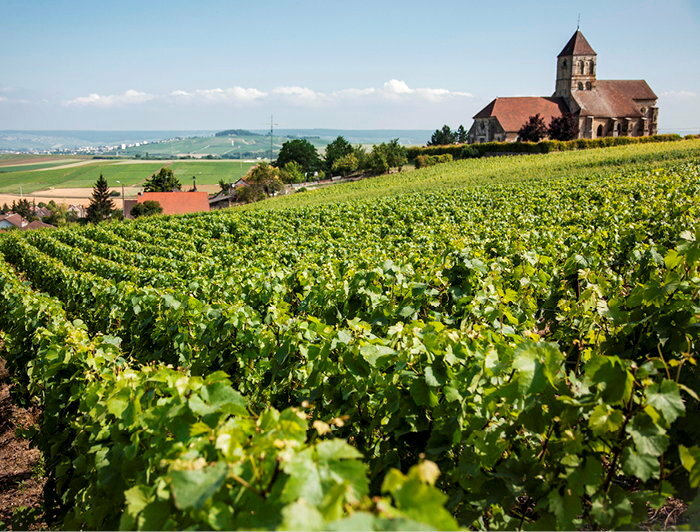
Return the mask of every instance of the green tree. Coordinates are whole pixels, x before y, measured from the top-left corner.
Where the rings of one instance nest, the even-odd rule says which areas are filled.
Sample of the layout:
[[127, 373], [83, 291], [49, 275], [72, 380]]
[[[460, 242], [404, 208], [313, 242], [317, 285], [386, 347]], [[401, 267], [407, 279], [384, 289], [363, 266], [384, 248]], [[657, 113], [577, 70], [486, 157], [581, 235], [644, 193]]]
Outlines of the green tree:
[[181, 184], [174, 174], [173, 170], [169, 168], [164, 167], [156, 174], [154, 174], [148, 178], [144, 185], [144, 192], [170, 192], [178, 190], [181, 190]]
[[525, 142], [527, 141], [532, 142], [538, 142], [547, 136], [548, 130], [543, 118], [538, 114], [529, 117], [528, 119], [523, 125], [518, 132], [518, 140]]
[[457, 138], [457, 142], [461, 144], [467, 143], [467, 132], [463, 125], [460, 124], [457, 130], [456, 134]]
[[104, 177], [101, 173], [94, 186], [91, 200], [87, 210], [87, 220], [93, 223], [97, 223], [109, 218], [115, 207], [113, 202], [110, 198], [110, 192], [108, 184]]
[[280, 150], [277, 161], [273, 164], [278, 168], [282, 168], [286, 163], [294, 161], [300, 164], [305, 172], [313, 172], [319, 170], [322, 164], [316, 149], [307, 139], [294, 139], [283, 144]]
[[333, 173], [338, 173], [343, 176], [346, 176], [351, 173], [356, 171], [359, 167], [359, 163], [357, 157], [353, 153], [349, 153], [335, 160], [333, 164], [332, 169]]
[[34, 219], [32, 204], [26, 199], [21, 199], [18, 201], [13, 203], [11, 207], [11, 211], [19, 215], [26, 220], [31, 221]]
[[548, 134], [551, 139], [562, 141], [572, 140], [578, 137], [579, 130], [577, 118], [572, 114], [567, 112], [560, 117], [553, 117], [548, 128]]
[[55, 203], [52, 199], [45, 207], [51, 212], [48, 216], [43, 217], [42, 222], [58, 227], [67, 225], [68, 221], [73, 221], [68, 211], [68, 207], [64, 204], [59, 205]]
[[130, 213], [132, 217], [136, 218], [146, 216], [151, 216], [156, 214], [160, 214], [164, 211], [161, 205], [158, 201], [147, 200], [133, 206]]
[[437, 129], [432, 135], [430, 141], [426, 144], [429, 146], [433, 146], [454, 144], [457, 140], [457, 132], [453, 132], [448, 125], [443, 125], [442, 129]]
[[339, 136], [326, 147], [324, 159], [325, 168], [328, 172], [332, 172], [334, 163], [339, 159], [352, 153], [353, 149], [352, 145], [342, 136]]
[[369, 154], [366, 161], [366, 169], [371, 173], [377, 175], [383, 174], [388, 172], [390, 167], [387, 160], [386, 151], [382, 149], [378, 146], [374, 146], [372, 151]]
[[303, 167], [297, 161], [291, 161], [286, 163], [279, 173], [280, 175], [280, 179], [285, 183], [301, 183], [305, 181], [305, 173]]
[[407, 161], [407, 152], [406, 148], [400, 145], [398, 138], [397, 138], [384, 145], [387, 155], [387, 161], [390, 167], [397, 167], [401, 171], [402, 167]]
[[10, 207], [6, 204], [8, 203], [4, 203], [0, 212], [1, 212], [4, 214], [10, 211]]
[[267, 163], [260, 163], [249, 170], [245, 177], [247, 185], [237, 189], [237, 196], [239, 200], [248, 203], [261, 200], [283, 189], [284, 185], [280, 179], [278, 168], [272, 166]]

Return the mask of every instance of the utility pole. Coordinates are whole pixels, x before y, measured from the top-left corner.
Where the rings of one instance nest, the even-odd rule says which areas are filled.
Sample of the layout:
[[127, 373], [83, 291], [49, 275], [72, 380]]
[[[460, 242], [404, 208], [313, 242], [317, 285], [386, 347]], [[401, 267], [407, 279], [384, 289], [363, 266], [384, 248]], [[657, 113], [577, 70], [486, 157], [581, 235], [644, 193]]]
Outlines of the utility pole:
[[273, 120], [273, 116], [271, 113], [270, 124], [270, 161], [272, 164], [273, 156], [273, 142], [274, 126], [279, 124], [275, 124]]

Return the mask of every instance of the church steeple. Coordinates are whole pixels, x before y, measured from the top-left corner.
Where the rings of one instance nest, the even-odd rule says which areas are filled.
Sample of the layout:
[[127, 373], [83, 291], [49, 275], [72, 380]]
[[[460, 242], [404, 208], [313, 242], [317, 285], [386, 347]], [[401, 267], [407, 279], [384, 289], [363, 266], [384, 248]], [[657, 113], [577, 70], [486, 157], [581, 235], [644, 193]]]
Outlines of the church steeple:
[[582, 90], [591, 90], [595, 87], [597, 54], [592, 48], [580, 30], [577, 29], [557, 57], [557, 67], [556, 86], [554, 96], [570, 98], [573, 91]]

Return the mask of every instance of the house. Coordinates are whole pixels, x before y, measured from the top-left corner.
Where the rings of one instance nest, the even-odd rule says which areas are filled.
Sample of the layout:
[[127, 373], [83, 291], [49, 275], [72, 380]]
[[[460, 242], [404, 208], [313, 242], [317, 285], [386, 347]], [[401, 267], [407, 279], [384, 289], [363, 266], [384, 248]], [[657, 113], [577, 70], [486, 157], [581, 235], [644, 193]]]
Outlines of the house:
[[657, 97], [645, 80], [598, 80], [596, 76], [597, 64], [597, 55], [581, 32], [577, 30], [558, 55], [555, 91], [551, 97], [526, 97], [496, 98], [474, 116], [474, 122], [468, 133], [468, 142], [517, 141], [518, 131], [531, 115], [541, 114], [547, 126], [552, 118], [561, 116], [565, 113], [572, 113], [578, 122], [578, 138], [595, 138], [609, 136], [645, 136], [657, 134], [658, 128], [658, 116]]
[[208, 195], [206, 192], [189, 192], [176, 191], [172, 192], [146, 192], [139, 194], [136, 199], [124, 199], [124, 214], [126, 218], [131, 218], [130, 212], [135, 204], [147, 201], [155, 201], [159, 203], [163, 210], [163, 214], [183, 214], [206, 211], [210, 210]]
[[12, 228], [23, 229], [30, 223], [18, 214], [14, 213], [9, 213], [4, 215], [0, 216], [0, 229], [10, 229]]
[[209, 199], [209, 204], [212, 209], [219, 209], [228, 207], [237, 202], [237, 191], [243, 187], [248, 186], [248, 182], [244, 178], [240, 178], [230, 186], [228, 191], [221, 190], [211, 197]]
[[38, 220], [29, 223], [22, 229], [25, 230], [30, 230], [39, 229], [50, 228], [55, 229], [55, 226], [48, 224]]
[[38, 221], [29, 222], [17, 213], [10, 213], [0, 217], [0, 231], [14, 228], [20, 230], [30, 230], [44, 228], [55, 228], [54, 226]]

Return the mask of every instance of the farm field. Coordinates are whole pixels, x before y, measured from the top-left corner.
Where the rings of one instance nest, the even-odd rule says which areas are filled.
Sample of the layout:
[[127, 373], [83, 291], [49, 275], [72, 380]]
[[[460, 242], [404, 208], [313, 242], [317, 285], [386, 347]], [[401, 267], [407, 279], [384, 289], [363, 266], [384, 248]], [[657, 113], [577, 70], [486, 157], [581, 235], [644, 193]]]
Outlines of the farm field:
[[669, 498], [691, 504], [700, 483], [700, 376], [697, 369], [700, 286], [700, 140], [549, 154], [460, 161], [267, 200], [241, 209], [0, 236], [0, 324], [4, 358], [25, 397], [44, 410], [34, 437], [52, 483], [54, 527], [77, 529], [414, 529], [638, 529]]
[[138, 185], [142, 183], [151, 175], [164, 166], [171, 167], [184, 186], [190, 186], [192, 176], [196, 176], [198, 184], [217, 184], [220, 179], [235, 181], [246, 173], [253, 163], [234, 161], [197, 161], [185, 160], [163, 161], [113, 160], [86, 160], [79, 163], [70, 163], [61, 168], [48, 169], [39, 171], [25, 168], [15, 171], [10, 171], [11, 167], [0, 167], [0, 193], [11, 194], [19, 194], [21, 185], [25, 194], [52, 188], [91, 188], [102, 172], [112, 187], [118, 187], [115, 181], [119, 180], [128, 186]]

